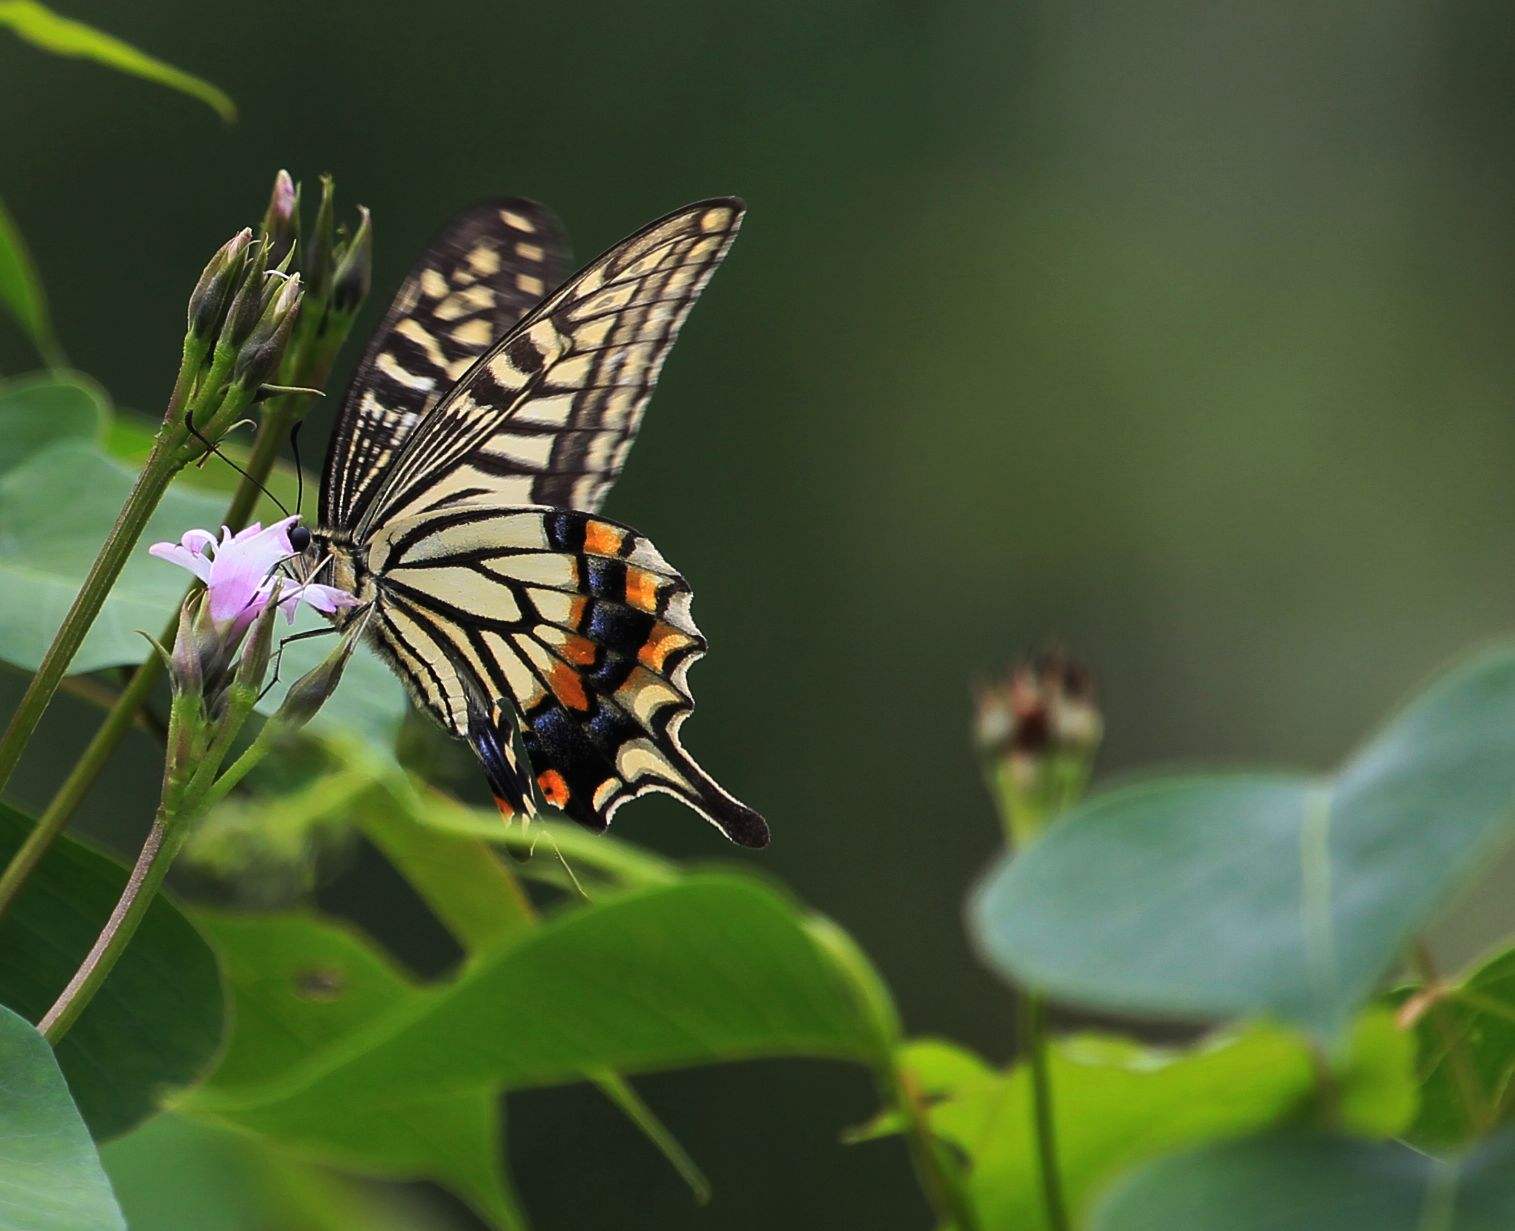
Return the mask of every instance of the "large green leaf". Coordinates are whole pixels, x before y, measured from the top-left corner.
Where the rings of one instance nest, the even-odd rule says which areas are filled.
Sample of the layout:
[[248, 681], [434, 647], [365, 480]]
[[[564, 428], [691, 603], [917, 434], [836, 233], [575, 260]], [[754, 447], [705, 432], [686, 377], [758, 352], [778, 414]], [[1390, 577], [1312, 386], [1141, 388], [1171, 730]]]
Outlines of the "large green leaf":
[[53, 366], [59, 365], [63, 359], [54, 332], [43, 287], [19, 229], [1, 201], [0, 204], [0, 304], [22, 327], [45, 362]]
[[1505, 645], [1446, 675], [1335, 775], [1243, 774], [1171, 778], [1094, 797], [990, 877], [974, 898], [970, 917], [982, 950], [1001, 972], [1064, 999], [1119, 1010], [1207, 1019], [1272, 1015], [1327, 1035], [1339, 1032], [1445, 900], [1515, 833], [1515, 649]]
[[458, 979], [387, 1015], [359, 1035], [313, 1057], [281, 1079], [235, 1094], [207, 1091], [195, 1095], [189, 1105], [293, 1142], [329, 1135], [333, 1122], [415, 1097], [419, 1089], [438, 1096], [488, 1085], [519, 1087], [572, 1081], [598, 1069], [632, 1072], [764, 1056], [815, 1056], [885, 1064], [890, 1043], [865, 996], [813, 933], [799, 909], [776, 892], [743, 876], [706, 874], [569, 911], [489, 953], [478, 954]]
[[236, 118], [236, 106], [223, 91], [203, 80], [147, 54], [121, 40], [83, 23], [59, 16], [35, 0], [0, 0], [0, 26], [8, 26], [21, 38], [47, 51], [63, 56], [84, 58], [179, 91], [203, 101], [229, 123]]
[[296, 1161], [256, 1138], [166, 1113], [104, 1148], [101, 1156], [131, 1231], [355, 1231], [439, 1231], [459, 1225], [432, 1214], [421, 1201], [392, 1186], [382, 1191], [314, 1165]]
[[88, 1132], [75, 1107], [50, 1047], [29, 1023], [0, 1006], [0, 1231], [124, 1231], [125, 1223]]
[[[160, 895], [151, 905], [136, 935], [98, 993], [57, 1048], [58, 1060], [94, 1137], [102, 1139], [121, 1133], [156, 1110], [164, 1090], [192, 1082], [209, 1066], [221, 1039], [224, 1004], [215, 958], [200, 936], [169, 900]], [[126, 883], [127, 870], [112, 859], [68, 838], [61, 838], [43, 860], [0, 925], [0, 1002], [35, 1022], [49, 1008], [95, 940]], [[33, 822], [0, 803], [0, 863], [9, 860]]]
[[1216, 1231], [1506, 1231], [1515, 1224], [1515, 1137], [1507, 1133], [1462, 1160], [1440, 1161], [1394, 1143], [1376, 1143], [1294, 1134], [1223, 1144], [1147, 1164], [1120, 1182], [1100, 1205], [1090, 1231], [1173, 1231], [1177, 1228]]
[[1508, 950], [1481, 965], [1457, 985], [1432, 990], [1433, 1002], [1417, 1012], [1416, 1029], [1422, 1085], [1420, 1110], [1410, 1134], [1415, 1143], [1436, 1149], [1464, 1143], [1495, 1124], [1509, 1121], [1515, 1114], [1515, 986], [1515, 952]]
[[[16, 425], [37, 435], [32, 449], [10, 456], [0, 449], [0, 659], [29, 670], [36, 668], [128, 493], [135, 472], [107, 454], [97, 439], [100, 421], [77, 414], [54, 417], [51, 435], [35, 427], [36, 394], [26, 399], [0, 399], [0, 440]], [[140, 661], [149, 648], [137, 629], [159, 634], [181, 600], [189, 578], [184, 571], [148, 555], [147, 548], [154, 541], [178, 539], [187, 528], [220, 526], [226, 498], [198, 488], [183, 476], [167, 492], [72, 663], [73, 673]], [[361, 645], [345, 672], [341, 686], [313, 722], [312, 730], [354, 734], [381, 748], [391, 747], [408, 705], [402, 686], [376, 654]], [[280, 675], [285, 684], [317, 665], [333, 646], [333, 638], [314, 638], [289, 644]], [[303, 610], [294, 632], [326, 627], [315, 614]], [[259, 705], [270, 713], [284, 696], [282, 684]]]
[[[1116, 1175], [1136, 1163], [1177, 1148], [1252, 1132], [1299, 1113], [1314, 1095], [1315, 1066], [1304, 1040], [1280, 1029], [1257, 1027], [1180, 1052], [1155, 1050], [1111, 1036], [1077, 1035], [1058, 1040], [1048, 1049], [1059, 1165], [1069, 1206], [1079, 1226], [1094, 1196]], [[931, 1130], [961, 1151], [967, 1162], [968, 1192], [984, 1226], [1037, 1230], [1048, 1226], [1040, 1188], [1028, 1071], [1019, 1065], [1001, 1073], [950, 1044], [927, 1039], [903, 1047], [899, 1064], [908, 1084], [925, 1099]], [[1363, 1021], [1356, 1034], [1354, 1073], [1344, 1081], [1343, 1102], [1355, 1127], [1387, 1135], [1401, 1128], [1414, 1108], [1409, 1049], [1384, 1012]], [[856, 1136], [864, 1138], [899, 1129], [899, 1114], [893, 1111]]]
[[105, 393], [91, 380], [76, 373], [31, 374], [0, 383], [0, 474], [13, 469], [49, 445], [65, 439], [94, 439], [100, 435], [109, 417], [109, 404]]
[[[200, 912], [196, 919], [217, 945], [232, 992], [234, 1028], [223, 1060], [205, 1088], [208, 1094], [232, 1098], [298, 1068], [310, 1055], [338, 1046], [386, 1014], [410, 1012], [427, 994], [364, 939], [342, 926], [307, 916], [245, 916]], [[436, 1094], [431, 1082], [417, 1082], [404, 1098], [389, 1102], [381, 1115], [345, 1115], [333, 1108], [319, 1137], [307, 1137], [301, 1144], [309, 1155], [369, 1174], [434, 1179], [462, 1195], [501, 1228], [521, 1225], [520, 1215], [502, 1171], [503, 1151], [496, 1093], [488, 1086]], [[191, 1111], [201, 1100], [191, 1098], [184, 1106]]]

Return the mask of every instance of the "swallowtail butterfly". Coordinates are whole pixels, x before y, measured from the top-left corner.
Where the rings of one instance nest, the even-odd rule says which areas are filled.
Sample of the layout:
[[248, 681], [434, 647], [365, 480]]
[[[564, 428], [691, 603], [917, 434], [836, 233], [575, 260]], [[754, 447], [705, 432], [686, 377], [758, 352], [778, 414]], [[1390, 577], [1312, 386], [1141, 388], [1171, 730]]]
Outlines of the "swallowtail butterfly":
[[502, 813], [531, 817], [540, 799], [588, 828], [604, 830], [621, 804], [647, 792], [670, 793], [704, 816], [736, 843], [757, 847], [769, 841], [764, 819], [723, 790], [682, 747], [678, 729], [694, 707], [686, 673], [707, 647], [691, 616], [688, 583], [638, 531], [596, 515], [631, 447], [659, 370], [689, 310], [730, 247], [744, 213], [741, 201], [726, 197], [692, 204], [650, 224], [570, 276], [562, 227], [544, 207], [524, 200], [491, 201], [449, 223], [411, 270], [366, 351], [342, 405], [322, 477], [319, 525], [290, 569], [298, 579], [329, 582], [357, 594], [362, 604], [336, 617], [342, 627], [356, 619], [420, 704], [476, 752]]

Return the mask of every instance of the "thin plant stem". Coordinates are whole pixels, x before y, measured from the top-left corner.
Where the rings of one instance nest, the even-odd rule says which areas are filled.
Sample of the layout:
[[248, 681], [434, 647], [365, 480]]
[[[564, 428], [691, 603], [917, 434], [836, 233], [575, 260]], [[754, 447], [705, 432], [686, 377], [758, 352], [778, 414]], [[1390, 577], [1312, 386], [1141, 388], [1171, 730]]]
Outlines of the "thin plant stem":
[[0, 789], [7, 783], [77, 651], [179, 465], [175, 457], [178, 441], [167, 427], [159, 435], [149, 459], [134, 484], [126, 502], [0, 740]]
[[[162, 660], [151, 653], [136, 668], [97, 731], [0, 877], [0, 919], [5, 916], [23, 885], [64, 828], [132, 726], [164, 671]], [[273, 467], [290, 415], [283, 398], [263, 415], [245, 475], [233, 495], [225, 517], [225, 525], [240, 530], [256, 506], [261, 489]], [[177, 611], [158, 638], [163, 645], [171, 647], [177, 631]], [[177, 390], [181, 406], [185, 392]], [[252, 768], [251, 763], [242, 770], [243, 775]]]
[[160, 807], [146, 841], [114, 910], [92, 948], [69, 983], [37, 1026], [43, 1035], [54, 1046], [64, 1036], [104, 983], [141, 922], [187, 832], [185, 824], [177, 823]]
[[1045, 1000], [1038, 994], [1026, 989], [1020, 997], [1020, 1041], [1031, 1082], [1031, 1106], [1037, 1165], [1048, 1225], [1055, 1231], [1068, 1231], [1070, 1227], [1057, 1152], [1052, 1090], [1047, 1053]]

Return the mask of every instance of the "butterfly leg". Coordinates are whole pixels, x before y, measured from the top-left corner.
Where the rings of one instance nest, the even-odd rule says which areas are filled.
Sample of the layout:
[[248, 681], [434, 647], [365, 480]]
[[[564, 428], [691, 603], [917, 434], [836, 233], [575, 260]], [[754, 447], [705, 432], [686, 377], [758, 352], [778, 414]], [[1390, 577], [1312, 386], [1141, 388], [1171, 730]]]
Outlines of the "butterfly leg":
[[281, 639], [272, 659], [273, 672], [272, 676], [259, 695], [258, 700], [260, 703], [279, 681], [283, 653], [289, 644], [300, 641], [334, 634], [341, 631], [334, 626], [289, 635]]

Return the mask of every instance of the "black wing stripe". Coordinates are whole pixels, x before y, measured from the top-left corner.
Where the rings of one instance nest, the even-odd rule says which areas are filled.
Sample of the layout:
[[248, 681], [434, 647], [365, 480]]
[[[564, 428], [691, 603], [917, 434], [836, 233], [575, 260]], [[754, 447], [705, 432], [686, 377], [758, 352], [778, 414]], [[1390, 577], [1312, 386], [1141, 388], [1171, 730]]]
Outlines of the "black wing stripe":
[[327, 527], [347, 527], [355, 522], [403, 444], [424, 415], [472, 363], [568, 274], [568, 247], [561, 225], [546, 208], [525, 200], [499, 200], [481, 204], [457, 216], [433, 240], [408, 275], [367, 348], [345, 396], [328, 455], [322, 484], [321, 517]]

